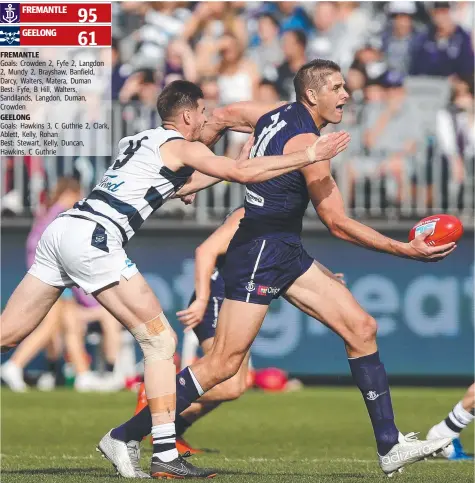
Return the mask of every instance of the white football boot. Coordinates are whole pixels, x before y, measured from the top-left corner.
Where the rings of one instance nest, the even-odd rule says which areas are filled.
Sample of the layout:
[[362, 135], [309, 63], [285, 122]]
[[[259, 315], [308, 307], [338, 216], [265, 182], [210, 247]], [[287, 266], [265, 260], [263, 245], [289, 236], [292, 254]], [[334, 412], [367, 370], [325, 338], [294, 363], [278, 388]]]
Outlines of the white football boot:
[[96, 450], [102, 453], [103, 457], [110, 461], [117, 471], [120, 476], [128, 478], [151, 478], [151, 476], [143, 471], [140, 465], [140, 445], [138, 441], [131, 441], [127, 443], [113, 438], [111, 435], [111, 430], [102, 438], [97, 447]]
[[[451, 442], [447, 447], [443, 449], [440, 455], [445, 458], [449, 459], [455, 456], [455, 450], [452, 440]], [[436, 425], [429, 430], [429, 431], [426, 438], [430, 441], [436, 439], [443, 437], [438, 433]]]
[[436, 456], [445, 448], [451, 444], [451, 438], [440, 438], [428, 441], [424, 440], [418, 440], [417, 433], [412, 432], [405, 435], [399, 433], [399, 441], [386, 455], [382, 456], [378, 454], [380, 466], [382, 470], [388, 477], [392, 477], [396, 471], [401, 473], [404, 467], [415, 462], [426, 459], [432, 456]]
[[46, 392], [53, 391], [55, 388], [56, 384], [56, 380], [55, 375], [50, 372], [44, 372], [39, 378], [36, 385], [38, 389], [38, 390]]
[[28, 392], [28, 387], [24, 380], [23, 375], [23, 369], [15, 365], [14, 363], [8, 361], [1, 366], [1, 378], [8, 386], [12, 391], [17, 392]]
[[74, 382], [74, 389], [79, 392], [92, 392], [99, 391], [101, 384], [101, 378], [95, 373], [91, 371], [87, 371], [77, 375]]

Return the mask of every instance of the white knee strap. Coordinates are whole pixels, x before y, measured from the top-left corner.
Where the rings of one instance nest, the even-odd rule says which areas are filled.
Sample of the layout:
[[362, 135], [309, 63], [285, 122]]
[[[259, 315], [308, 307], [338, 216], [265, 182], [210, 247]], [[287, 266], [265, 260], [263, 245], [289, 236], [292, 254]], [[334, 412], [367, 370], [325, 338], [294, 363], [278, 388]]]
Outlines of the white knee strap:
[[172, 359], [176, 349], [176, 343], [169, 322], [162, 311], [158, 316], [147, 322], [139, 325], [130, 331], [139, 344], [143, 352], [144, 358], [144, 362], [147, 363], [159, 360], [167, 360]]

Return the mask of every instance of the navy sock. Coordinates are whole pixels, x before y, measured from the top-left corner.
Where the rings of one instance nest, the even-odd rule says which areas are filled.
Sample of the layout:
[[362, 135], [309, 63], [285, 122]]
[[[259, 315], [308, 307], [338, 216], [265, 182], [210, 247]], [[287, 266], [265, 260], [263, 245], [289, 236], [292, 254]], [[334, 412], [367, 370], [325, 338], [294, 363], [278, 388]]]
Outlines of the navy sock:
[[177, 437], [181, 437], [185, 432], [192, 424], [193, 423], [188, 422], [186, 419], [181, 416], [177, 414], [176, 417], [175, 421], [176, 435]]
[[112, 363], [106, 362], [104, 366], [106, 372], [113, 372], [114, 368], [114, 364]]
[[188, 366], [177, 375], [177, 389], [176, 414], [179, 415], [202, 395], [203, 391], [198, 382], [192, 375], [192, 371]]
[[151, 432], [152, 424], [152, 420], [150, 410], [148, 405], [126, 422], [111, 431], [111, 436], [114, 438], [124, 442], [135, 441], [139, 441], [139, 442]]
[[[202, 393], [201, 387], [197, 388], [194, 381], [189, 368], [187, 367], [176, 376], [177, 392], [176, 424], [177, 434], [183, 433], [190, 424], [178, 415], [192, 404], [191, 403], [198, 399]], [[147, 406], [126, 422], [111, 431], [111, 437], [126, 442], [133, 440], [139, 442], [151, 432], [152, 422], [150, 408]]]
[[350, 368], [355, 382], [362, 394], [371, 420], [377, 444], [378, 452], [381, 456], [385, 455], [398, 441], [399, 432], [394, 422], [394, 415], [391, 400], [389, 386], [385, 369], [379, 358], [379, 352], [370, 355], [352, 359], [349, 359]]

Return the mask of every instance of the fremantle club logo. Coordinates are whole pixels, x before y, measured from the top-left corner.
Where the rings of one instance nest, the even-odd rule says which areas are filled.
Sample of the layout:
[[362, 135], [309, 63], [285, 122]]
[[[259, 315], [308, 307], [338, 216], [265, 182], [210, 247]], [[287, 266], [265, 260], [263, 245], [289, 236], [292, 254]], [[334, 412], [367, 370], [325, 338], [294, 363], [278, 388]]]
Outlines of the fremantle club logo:
[[0, 6], [0, 23], [18, 23], [19, 21], [18, 9], [20, 4], [18, 3], [7, 3], [9, 4], [2, 3]]
[[20, 27], [2, 27], [0, 30], [0, 47], [11, 46], [16, 46], [20, 45]]
[[251, 279], [246, 285], [246, 287], [245, 287], [248, 292], [253, 292], [255, 289], [256, 288], [254, 283]]

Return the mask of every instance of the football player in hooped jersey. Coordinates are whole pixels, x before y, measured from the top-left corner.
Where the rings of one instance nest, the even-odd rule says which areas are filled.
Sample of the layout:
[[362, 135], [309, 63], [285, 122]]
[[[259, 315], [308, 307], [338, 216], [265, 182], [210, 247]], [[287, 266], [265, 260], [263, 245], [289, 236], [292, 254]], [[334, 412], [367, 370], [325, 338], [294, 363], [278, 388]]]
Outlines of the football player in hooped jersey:
[[[376, 341], [377, 322], [361, 308], [348, 289], [325, 274], [303, 248], [300, 236], [303, 216], [310, 199], [320, 218], [334, 236], [366, 248], [405, 258], [428, 262], [440, 261], [456, 247], [452, 243], [430, 248], [424, 241], [425, 235], [421, 235], [408, 244], [389, 238], [346, 215], [341, 195], [331, 175], [330, 164], [329, 160], [265, 181], [246, 185], [245, 214], [228, 248], [222, 273], [225, 283], [225, 299], [219, 314], [214, 344], [205, 356], [179, 373], [178, 379], [188, 383], [177, 385], [177, 414], [181, 413], [208, 390], [233, 376], [238, 370], [261, 326], [271, 300], [281, 296], [309, 315], [323, 322], [344, 340], [353, 377], [364, 398], [374, 432], [380, 466], [386, 474], [391, 475], [405, 466], [437, 453], [450, 444], [450, 437], [420, 442], [414, 433], [401, 434], [395, 424], [387, 376], [379, 357]], [[235, 104], [216, 110], [202, 134], [203, 141], [208, 143], [219, 137], [226, 128], [250, 133], [255, 128], [255, 141], [250, 156], [291, 153], [311, 145], [320, 135], [320, 129], [329, 123], [337, 124], [342, 120], [343, 108], [348, 98], [339, 66], [331, 61], [317, 59], [301, 67], [294, 80], [297, 102], [281, 106], [269, 112], [252, 102]], [[180, 193], [186, 194], [186, 185]]]
[[[347, 133], [337, 133], [289, 155], [264, 157], [250, 161], [245, 151], [238, 160], [216, 156], [198, 140], [206, 120], [202, 90], [192, 82], [174, 81], [163, 90], [156, 104], [163, 125], [123, 139], [119, 143], [119, 155], [87, 198], [57, 217], [46, 229], [38, 243], [34, 264], [11, 296], [1, 318], [1, 351], [12, 348], [33, 331], [48, 312], [66, 287], [77, 285], [92, 295], [135, 336], [144, 354], [146, 392], [152, 416], [154, 446], [151, 469], [152, 477], [212, 477], [214, 472], [194, 467], [178, 455], [175, 444], [175, 368], [173, 360], [177, 338], [169, 324], [155, 295], [135, 266], [127, 257], [124, 247], [148, 217], [185, 184], [195, 168], [204, 174], [195, 178], [197, 188], [215, 183], [221, 179], [244, 183], [264, 181], [334, 156], [346, 148], [350, 139]], [[127, 444], [127, 437], [119, 428], [100, 442], [99, 450], [109, 459], [119, 454], [126, 463], [117, 465], [118, 472], [125, 477], [148, 476], [141, 471], [135, 443]]]

